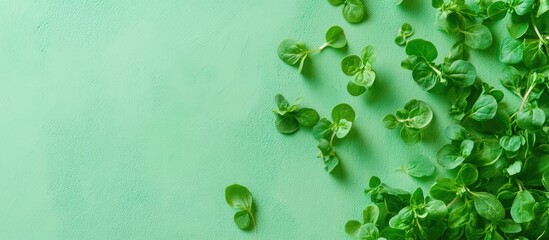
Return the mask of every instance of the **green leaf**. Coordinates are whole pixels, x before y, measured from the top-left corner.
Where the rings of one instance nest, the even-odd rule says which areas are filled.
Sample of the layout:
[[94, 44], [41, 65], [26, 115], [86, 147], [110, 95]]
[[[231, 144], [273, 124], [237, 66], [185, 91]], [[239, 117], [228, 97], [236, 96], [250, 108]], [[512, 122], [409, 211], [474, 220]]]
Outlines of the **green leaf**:
[[358, 238], [360, 228], [362, 225], [363, 224], [356, 220], [350, 220], [352, 221], [348, 221], [345, 225], [345, 232], [351, 236]]
[[350, 122], [353, 122], [355, 118], [355, 113], [352, 107], [346, 103], [342, 103], [334, 107], [332, 111], [332, 120], [335, 122], [340, 122], [341, 119], [344, 119]]
[[375, 224], [378, 220], [380, 213], [379, 209], [377, 205], [368, 205], [363, 211], [363, 222], [366, 223], [371, 223]]
[[414, 158], [414, 159], [408, 162], [406, 166], [403, 167], [404, 172], [413, 177], [418, 177], [432, 176], [435, 172], [435, 168], [433, 164], [428, 159], [424, 158]]
[[275, 97], [275, 101], [279, 110], [284, 110], [288, 108], [289, 107], [289, 103], [288, 102], [284, 97], [283, 95], [279, 94], [278, 93]]
[[234, 217], [234, 221], [238, 228], [242, 230], [246, 230], [250, 228], [253, 224], [252, 217], [249, 212], [245, 211], [247, 210], [243, 210], [235, 213]]
[[432, 200], [425, 205], [425, 210], [427, 213], [427, 218], [432, 219], [438, 219], [442, 220], [446, 217], [448, 213], [448, 209], [446, 205], [443, 201], [437, 200]]
[[322, 157], [327, 157], [333, 155], [334, 153], [333, 149], [328, 140], [324, 139], [320, 139], [319, 143], [317, 144], [317, 148], [321, 151]]
[[512, 205], [511, 210], [511, 215], [514, 221], [518, 223], [524, 223], [529, 222], [535, 219], [535, 215], [533, 209], [534, 205], [536, 202], [534, 198], [530, 192], [526, 190], [517, 193]]
[[389, 129], [393, 129], [397, 127], [399, 125], [399, 121], [398, 120], [395, 116], [391, 114], [387, 114], [383, 119], [382, 122], [384, 126], [385, 127]]
[[491, 4], [490, 5], [487, 10], [488, 17], [495, 21], [498, 21], [502, 19], [506, 16], [507, 12], [509, 9], [509, 7], [507, 3], [502, 1], [496, 1]]
[[460, 40], [453, 45], [449, 53], [446, 58], [446, 61], [451, 62], [457, 60], [467, 60], [469, 57], [468, 48], [463, 41]]
[[473, 184], [477, 181], [479, 174], [477, 169], [474, 165], [470, 164], [463, 164], [457, 175], [456, 180], [458, 183], [464, 186], [468, 186]]
[[406, 127], [402, 127], [400, 134], [400, 135], [404, 142], [408, 145], [413, 145], [420, 141], [421, 139], [421, 134], [419, 130]]
[[488, 166], [493, 164], [499, 159], [503, 152], [503, 150], [500, 146], [498, 141], [494, 139], [483, 139], [475, 142], [475, 147], [472, 154], [471, 154], [470, 158], [475, 165], [480, 166]]
[[381, 180], [376, 176], [372, 176], [369, 181], [369, 187], [372, 188], [376, 188], [381, 185]]
[[284, 62], [289, 65], [295, 65], [299, 62], [303, 62], [307, 55], [308, 54], [308, 50], [304, 42], [288, 39], [281, 42], [278, 47], [277, 52], [280, 59]]
[[520, 92], [522, 76], [518, 70], [513, 67], [509, 66], [506, 66], [503, 70], [502, 75], [500, 78], [501, 83], [507, 88], [512, 91]]
[[520, 161], [516, 161], [508, 167], [507, 168], [506, 170], [509, 175], [512, 176], [513, 176], [521, 172], [522, 168], [522, 162]]
[[406, 38], [401, 35], [397, 35], [395, 38], [395, 40], [394, 40], [397, 45], [402, 46], [406, 45], [407, 41]]
[[332, 123], [328, 120], [325, 118], [323, 118], [319, 120], [319, 121], [313, 128], [313, 134], [314, 138], [318, 140], [323, 139], [330, 139], [331, 136], [333, 131], [332, 130], [331, 125], [332, 127]]
[[445, 72], [445, 76], [450, 82], [452, 84], [458, 87], [463, 88], [471, 86], [475, 82], [477, 75], [476, 68], [470, 63], [462, 60], [458, 60], [453, 62]]
[[277, 115], [277, 117], [275, 121], [275, 125], [277, 129], [280, 133], [287, 134], [293, 133], [300, 129], [300, 124], [299, 122], [295, 117], [291, 116], [287, 116]]
[[444, 4], [444, 0], [432, 0], [432, 7], [435, 8], [439, 8]]
[[465, 128], [460, 125], [456, 124], [452, 124], [452, 125], [447, 126], [444, 132], [445, 135], [448, 139], [456, 141], [462, 141], [466, 139], [467, 137], [467, 131]]
[[466, 158], [467, 157], [462, 156], [459, 149], [456, 147], [450, 144], [445, 144], [437, 153], [437, 160], [438, 164], [447, 169], [453, 169], [460, 165]]
[[474, 104], [471, 111], [470, 117], [475, 120], [480, 121], [484, 121], [492, 119], [496, 115], [497, 111], [497, 102], [495, 98], [493, 96], [484, 94], [480, 96]]
[[548, 192], [549, 190], [549, 171], [547, 172], [545, 172], [542, 177], [542, 184]]
[[371, 87], [373, 84], [375, 80], [376, 76], [375, 72], [367, 68], [363, 68], [362, 71], [360, 71], [354, 75], [351, 81], [355, 84], [359, 86], [361, 86], [367, 89]]
[[350, 55], [342, 59], [341, 64], [341, 68], [344, 74], [348, 76], [353, 76], [360, 71], [361, 71], [362, 65], [362, 61], [359, 56], [354, 55]]
[[536, 16], [536, 18], [538, 18], [542, 15], [548, 11], [549, 11], [549, 0], [540, 0], [539, 3], [538, 10]]
[[547, 64], [547, 56], [544, 51], [543, 42], [542, 44], [539, 40], [525, 39], [524, 42], [524, 46], [523, 59], [524, 63], [528, 68], [533, 69]]
[[523, 36], [527, 31], [529, 27], [529, 19], [527, 18], [522, 18], [521, 16], [514, 14], [512, 14], [506, 25], [507, 28], [509, 33], [513, 38], [517, 39]]
[[414, 214], [412, 211], [411, 207], [406, 207], [402, 209], [401, 209], [398, 214], [391, 218], [389, 222], [389, 226], [393, 228], [401, 230], [405, 230], [409, 228], [414, 218]]
[[422, 39], [414, 39], [409, 42], [406, 46], [406, 53], [409, 55], [416, 56], [424, 59], [429, 62], [434, 61], [437, 57], [438, 56], [438, 52], [436, 48], [433, 43]]
[[363, 18], [365, 13], [365, 9], [362, 0], [346, 0], [346, 1], [343, 8], [343, 15], [345, 20], [350, 23], [356, 23], [361, 22]]
[[335, 155], [330, 155], [332, 156], [328, 156], [323, 159], [324, 163], [324, 168], [326, 172], [331, 173], [339, 164], [339, 158]]
[[344, 138], [349, 132], [351, 128], [353, 123], [345, 119], [341, 119], [339, 122], [338, 127], [336, 132], [336, 136], [339, 138]]
[[502, 40], [500, 51], [499, 60], [504, 63], [509, 64], [516, 64], [521, 62], [523, 58], [524, 45], [522, 44], [523, 43], [512, 38], [507, 37]]
[[545, 112], [541, 109], [537, 107], [533, 107], [529, 108], [525, 108], [523, 109], [518, 111], [517, 116], [517, 124], [520, 128], [528, 130], [536, 130], [540, 129], [543, 125], [545, 121], [546, 117]]
[[368, 45], [367, 46], [363, 48], [361, 54], [362, 60], [364, 65], [373, 64], [376, 58], [376, 53], [373, 47], [374, 46]]
[[303, 108], [297, 111], [296, 120], [302, 125], [306, 127], [312, 127], [317, 124], [320, 118], [319, 114], [313, 109], [307, 108]]
[[466, 27], [462, 32], [465, 37], [465, 44], [470, 47], [474, 49], [485, 49], [491, 46], [493, 38], [489, 28], [484, 25], [480, 24], [476, 24]]
[[510, 152], [515, 152], [519, 150], [522, 144], [521, 137], [517, 135], [512, 135], [514, 136], [505, 136], [501, 137], [499, 141], [502, 148]]
[[505, 210], [503, 206], [499, 200], [493, 195], [489, 193], [485, 192], [472, 192], [471, 194], [475, 208], [478, 214], [482, 217], [490, 221], [497, 222], [502, 221], [505, 216]]
[[498, 224], [498, 228], [504, 233], [518, 233], [522, 231], [522, 229], [521, 225], [509, 219], [505, 219], [505, 220], [499, 223]]
[[428, 63], [424, 62], [421, 62], [415, 66], [412, 71], [412, 75], [414, 80], [419, 86], [425, 90], [429, 90], [433, 88], [436, 84], [438, 80], [438, 76], [437, 74], [431, 67]]
[[337, 6], [342, 4], [346, 1], [344, 0], [328, 0], [329, 3], [335, 6]]
[[440, 200], [446, 203], [450, 203], [456, 196], [456, 194], [462, 187], [456, 183], [456, 181], [452, 179], [444, 178], [440, 178], [442, 179], [437, 179], [436, 183], [430, 188], [429, 193], [432, 198]]
[[418, 187], [412, 194], [410, 200], [410, 205], [413, 207], [418, 207], [424, 204], [425, 202], [425, 198], [422, 189]]
[[448, 227], [451, 229], [455, 229], [460, 228], [466, 225], [469, 220], [470, 212], [468, 205], [464, 204], [454, 209], [449, 213], [448, 220]]
[[514, 7], [514, 9], [517, 14], [521, 16], [530, 13], [533, 9], [534, 4], [534, 0], [516, 0], [517, 2], [517, 3]]
[[326, 44], [331, 47], [336, 48], [343, 48], [346, 44], [347, 46], [347, 40], [345, 36], [344, 32], [342, 28], [338, 26], [333, 26], [328, 29], [328, 30], [325, 37], [326, 39]]
[[430, 107], [424, 102], [416, 99], [411, 99], [403, 108], [409, 112], [408, 117], [404, 123], [407, 127], [416, 129], [420, 129], [424, 128], [432, 121], [433, 117], [433, 113]]
[[228, 186], [225, 191], [225, 197], [227, 202], [231, 207], [236, 209], [239, 210], [245, 210], [251, 213], [253, 199], [251, 194], [247, 188], [241, 185], [235, 184]]
[[362, 94], [368, 89], [364, 88], [366, 87], [360, 86], [351, 81], [347, 84], [347, 91], [348, 91], [350, 95], [354, 96], [358, 96]]

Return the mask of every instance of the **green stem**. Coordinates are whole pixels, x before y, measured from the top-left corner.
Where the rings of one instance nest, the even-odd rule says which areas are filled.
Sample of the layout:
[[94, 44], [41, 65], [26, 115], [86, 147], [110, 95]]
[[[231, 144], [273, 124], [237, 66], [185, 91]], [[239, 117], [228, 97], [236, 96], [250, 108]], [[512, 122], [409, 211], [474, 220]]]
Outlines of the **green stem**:
[[522, 102], [520, 106], [519, 111], [523, 110], [524, 107], [529, 97], [529, 96], [534, 88], [535, 87], [535, 83], [534, 85], [533, 83], [527, 91], [524, 97], [523, 98]]
[[456, 196], [447, 206], [447, 208], [449, 208], [454, 204], [455, 204], [460, 197], [458, 196]]
[[544, 45], [547, 45], [548, 44], [546, 40], [545, 40], [543, 36], [540, 32], [535, 22], [534, 16], [532, 14], [531, 17], [531, 22], [534, 28], [536, 34], [540, 40]]

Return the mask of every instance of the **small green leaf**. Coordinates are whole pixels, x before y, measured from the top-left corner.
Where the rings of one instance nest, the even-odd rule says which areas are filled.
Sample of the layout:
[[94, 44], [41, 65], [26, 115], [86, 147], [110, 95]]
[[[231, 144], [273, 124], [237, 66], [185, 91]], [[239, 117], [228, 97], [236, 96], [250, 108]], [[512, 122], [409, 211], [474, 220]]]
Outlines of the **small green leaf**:
[[424, 62], [420, 62], [413, 68], [412, 72], [412, 76], [414, 80], [419, 86], [425, 90], [429, 90], [433, 88], [436, 84], [438, 80], [438, 76], [437, 74], [431, 67], [428, 63]]
[[490, 221], [497, 222], [502, 221], [505, 216], [505, 210], [503, 206], [499, 200], [493, 195], [489, 193], [485, 192], [474, 192], [471, 193], [473, 201], [475, 208], [479, 215], [486, 219]]
[[536, 18], [538, 18], [542, 15], [548, 11], [549, 11], [549, 0], [540, 0], [539, 3], [538, 10], [536, 16]]
[[466, 225], [469, 220], [470, 212], [468, 205], [464, 204], [454, 209], [449, 213], [448, 220], [448, 225], [450, 229], [455, 229], [460, 228]]
[[429, 62], [433, 61], [437, 58], [438, 54], [438, 52], [436, 48], [433, 43], [422, 39], [414, 39], [409, 42], [406, 46], [406, 53], [409, 55], [416, 56], [424, 59]]
[[380, 211], [377, 205], [368, 205], [363, 211], [363, 222], [366, 223], [371, 223], [375, 224], [378, 220], [380, 213]]
[[358, 96], [362, 94], [367, 90], [365, 87], [357, 85], [353, 81], [349, 81], [349, 82], [347, 85], [347, 91], [348, 91], [350, 95], [354, 96]]
[[349, 132], [351, 128], [353, 123], [345, 119], [341, 119], [339, 122], [338, 127], [336, 132], [336, 136], [339, 138], [344, 138]]
[[491, 95], [490, 95], [485, 94], [480, 96], [474, 104], [471, 111], [472, 111], [470, 117], [475, 120], [480, 121], [484, 121], [492, 119], [496, 115], [497, 111], [497, 102], [495, 98]]
[[465, 37], [465, 44], [470, 47], [474, 49], [485, 49], [491, 46], [493, 38], [489, 28], [484, 25], [480, 24], [476, 24], [466, 27], [462, 32]]
[[448, 212], [448, 209], [445, 203], [439, 200], [432, 200], [425, 205], [425, 210], [427, 213], [427, 218], [432, 219], [443, 219], [447, 216]]
[[395, 116], [391, 114], [387, 114], [383, 119], [382, 122], [384, 126], [385, 127], [389, 129], [393, 129], [397, 127], [399, 125], [399, 121], [398, 120]]
[[514, 136], [504, 136], [500, 138], [500, 145], [507, 151], [511, 152], [515, 152], [519, 150], [522, 144], [521, 137], [517, 135], [512, 135]]
[[234, 221], [238, 228], [242, 230], [246, 230], [250, 228], [253, 225], [252, 220], [250, 213], [245, 210], [241, 210], [243, 211], [236, 212], [234, 216]]
[[460, 125], [456, 124], [452, 124], [452, 125], [447, 126], [444, 132], [445, 135], [448, 139], [456, 141], [462, 141], [466, 139], [467, 137], [467, 131], [465, 128]]
[[466, 61], [460, 60], [455, 60], [449, 67], [445, 72], [445, 76], [453, 85], [458, 87], [463, 88], [471, 86], [476, 81], [477, 75], [476, 68], [470, 63]]
[[511, 215], [514, 221], [518, 223], [524, 223], [529, 222], [535, 219], [535, 215], [533, 209], [534, 205], [536, 202], [534, 198], [530, 192], [526, 190], [519, 192], [516, 196], [513, 202], [511, 209]]
[[323, 118], [319, 120], [319, 121], [313, 128], [313, 134], [314, 138], [318, 140], [323, 139], [330, 139], [331, 136], [333, 131], [331, 127], [332, 123], [328, 120], [325, 118]]
[[341, 119], [344, 119], [350, 122], [353, 122], [355, 118], [355, 113], [352, 107], [346, 103], [342, 103], [334, 107], [332, 111], [332, 120], [335, 122], [340, 122]]
[[356, 220], [350, 220], [352, 221], [348, 221], [345, 225], [345, 232], [351, 236], [356, 237], [358, 238], [359, 234], [359, 230], [362, 225], [363, 224]]
[[529, 18], [522, 18], [521, 16], [514, 14], [512, 14], [506, 25], [507, 28], [510, 35], [515, 39], [517, 39], [523, 36], [527, 31], [529, 27]]
[[361, 86], [367, 89], [371, 87], [373, 84], [375, 80], [376, 76], [375, 72], [367, 68], [363, 68], [362, 71], [360, 71], [354, 75], [351, 81], [355, 84], [359, 86]]
[[410, 200], [410, 205], [413, 207], [417, 207], [423, 205], [425, 202], [424, 194], [422, 189], [418, 187], [412, 194]]
[[364, 65], [373, 64], [376, 58], [376, 53], [373, 47], [374, 46], [368, 45], [362, 49], [361, 55], [362, 59]]
[[277, 117], [275, 121], [275, 125], [277, 129], [280, 133], [287, 134], [293, 133], [300, 129], [300, 124], [299, 122], [295, 117], [291, 116], [285, 116], [277, 115]]
[[545, 121], [546, 117], [545, 112], [541, 109], [537, 107], [534, 107], [530, 108], [525, 108], [519, 111], [518, 110], [517, 119], [517, 124], [520, 128], [528, 130], [535, 130], [540, 129], [543, 125]]
[[463, 164], [457, 175], [456, 179], [458, 183], [464, 186], [468, 186], [473, 184], [477, 181], [478, 177], [479, 174], [477, 169], [474, 165], [470, 164]]
[[404, 105], [404, 109], [408, 111], [408, 117], [404, 123], [407, 127], [417, 129], [421, 129], [426, 127], [432, 121], [433, 117], [433, 113], [430, 107], [424, 102], [416, 99], [412, 99]]
[[364, 5], [361, 0], [346, 0], [343, 7], [343, 11], [342, 13], [343, 15], [345, 20], [350, 23], [356, 23], [361, 22], [365, 14], [365, 10]]
[[547, 56], [545, 52], [543, 43], [539, 40], [525, 39], [524, 42], [523, 61], [527, 68], [533, 69], [547, 64]]
[[412, 211], [411, 207], [408, 206], [399, 211], [399, 213], [395, 216], [391, 218], [389, 222], [389, 226], [396, 229], [403, 230], [409, 229], [412, 222], [414, 218], [414, 214]]
[[251, 194], [247, 188], [241, 185], [235, 184], [228, 186], [225, 191], [225, 197], [228, 204], [233, 208], [240, 210], [246, 210], [250, 212], [251, 212], [253, 199]]
[[529, 13], [533, 10], [534, 2], [534, 0], [516, 0], [517, 4], [514, 7], [515, 12], [520, 16], [525, 15]]
[[303, 108], [297, 111], [296, 120], [303, 126], [308, 127], [312, 127], [317, 124], [320, 118], [318, 113], [313, 109], [307, 108]]
[[522, 162], [520, 161], [516, 161], [508, 167], [506, 169], [507, 173], [511, 176], [513, 176], [521, 172], [522, 168]]
[[509, 66], [507, 66], [503, 69], [502, 74], [500, 78], [501, 83], [507, 88], [512, 91], [520, 92], [522, 76], [518, 70], [513, 67]]
[[502, 40], [500, 51], [499, 60], [504, 63], [509, 64], [516, 64], [521, 62], [523, 58], [524, 47], [523, 43], [512, 38], [507, 37]]
[[376, 188], [381, 185], [381, 180], [376, 176], [372, 176], [369, 181], [369, 187], [372, 188]]
[[278, 47], [277, 52], [280, 59], [289, 65], [295, 65], [299, 62], [303, 61], [307, 55], [308, 50], [304, 42], [288, 39], [281, 42]]
[[509, 7], [507, 3], [502, 1], [496, 1], [491, 4], [490, 5], [487, 10], [488, 17], [495, 21], [498, 21], [504, 18], [506, 15], [508, 11]]
[[333, 26], [328, 29], [328, 30], [326, 34], [326, 44], [331, 47], [336, 48], [343, 48], [346, 44], [347, 46], [347, 40], [345, 36], [344, 32], [342, 28], [338, 26]]
[[342, 59], [341, 64], [341, 68], [344, 74], [348, 76], [353, 76], [358, 73], [361, 69], [362, 65], [362, 61], [359, 56], [354, 55], [350, 55]]
[[505, 219], [505, 220], [499, 223], [498, 224], [498, 228], [504, 233], [518, 233], [522, 231], [522, 228], [520, 224], [515, 222], [514, 221], [509, 219]]
[[337, 6], [342, 4], [346, 1], [344, 0], [328, 0], [329, 3], [335, 6]]
[[443, 167], [447, 169], [453, 169], [460, 165], [465, 159], [460, 153], [458, 148], [450, 144], [445, 144], [437, 153], [437, 162]]
[[407, 163], [403, 168], [404, 172], [413, 177], [421, 177], [432, 176], [435, 172], [435, 168], [431, 161], [428, 159], [420, 157], [421, 158], [415, 158]]
[[406, 127], [402, 127], [400, 134], [400, 135], [404, 142], [408, 145], [413, 145], [420, 141], [421, 139], [421, 134], [419, 130]]

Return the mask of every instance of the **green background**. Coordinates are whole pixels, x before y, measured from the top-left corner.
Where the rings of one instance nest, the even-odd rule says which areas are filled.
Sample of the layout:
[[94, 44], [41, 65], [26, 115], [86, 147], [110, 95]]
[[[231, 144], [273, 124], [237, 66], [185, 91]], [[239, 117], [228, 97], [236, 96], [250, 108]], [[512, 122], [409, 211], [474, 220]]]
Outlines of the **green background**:
[[[360, 24], [347, 24], [341, 14], [341, 7], [334, 7], [322, 0], [233, 1], [167, 0], [158, 1], [102, 0], [84, 1], [0, 0], [0, 130], [0, 239], [346, 239], [343, 226], [347, 220], [358, 219], [368, 200], [362, 195], [369, 177], [375, 174], [388, 184], [408, 190], [419, 186], [428, 187], [434, 179], [414, 179], [394, 170], [412, 158], [426, 157], [435, 162], [435, 153], [446, 141], [440, 132], [450, 123], [447, 114], [448, 104], [442, 95], [423, 92], [411, 79], [411, 72], [399, 67], [406, 53], [392, 41], [403, 21], [411, 23], [419, 37], [433, 41], [438, 48], [442, 59], [456, 39], [435, 28], [435, 12], [429, 1], [407, 0], [399, 7], [389, 0], [367, 0], [367, 18]], [[311, 131], [304, 129], [290, 136], [280, 134], [274, 129], [273, 96], [280, 92], [290, 100], [303, 97], [303, 106], [316, 108], [322, 116], [329, 116], [332, 107], [343, 102], [350, 103], [358, 114], [350, 137], [336, 143], [343, 163], [335, 175], [324, 172]], [[408, 147], [400, 139], [397, 131], [384, 129], [380, 121], [385, 114], [393, 112], [414, 97], [432, 105], [435, 117], [422, 142]], [[291, 38], [304, 40], [310, 48], [323, 44], [325, 31], [332, 25], [342, 25], [350, 44], [343, 50], [328, 49], [312, 56], [303, 76], [277, 58], [276, 47], [281, 40]], [[367, 44], [373, 45], [379, 54], [374, 65], [378, 78], [370, 93], [352, 98], [346, 91], [347, 78], [339, 69], [341, 57], [358, 53]], [[233, 183], [245, 184], [253, 194], [257, 208], [257, 232], [238, 231], [232, 220], [234, 212], [224, 201], [224, 188]], [[503, 66], [497, 59], [497, 44], [505, 32], [500, 30], [491, 49], [472, 53], [471, 61], [476, 65], [480, 78], [501, 89], [495, 78]], [[502, 29], [500, 23], [492, 29]]]

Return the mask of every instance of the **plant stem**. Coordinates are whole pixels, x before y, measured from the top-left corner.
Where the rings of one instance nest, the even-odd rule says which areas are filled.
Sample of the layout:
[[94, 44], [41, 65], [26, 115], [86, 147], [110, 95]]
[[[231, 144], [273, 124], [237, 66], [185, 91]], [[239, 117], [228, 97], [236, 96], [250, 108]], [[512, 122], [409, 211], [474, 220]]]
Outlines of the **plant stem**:
[[447, 206], [447, 208], [449, 208], [454, 204], [456, 203], [459, 198], [459, 196], [456, 196]]
[[531, 22], [533, 26], [536, 33], [536, 34], [540, 40], [544, 45], [547, 45], [547, 41], [545, 40], [543, 36], [540, 32], [535, 22], [534, 16], [532, 14], [531, 17]]
[[523, 98], [522, 102], [520, 106], [519, 111], [523, 110], [523, 109], [525, 105], [527, 100], [528, 100], [529, 96], [534, 88], [535, 87], [535, 83], [534, 85], [533, 83], [527, 91], [524, 97]]

